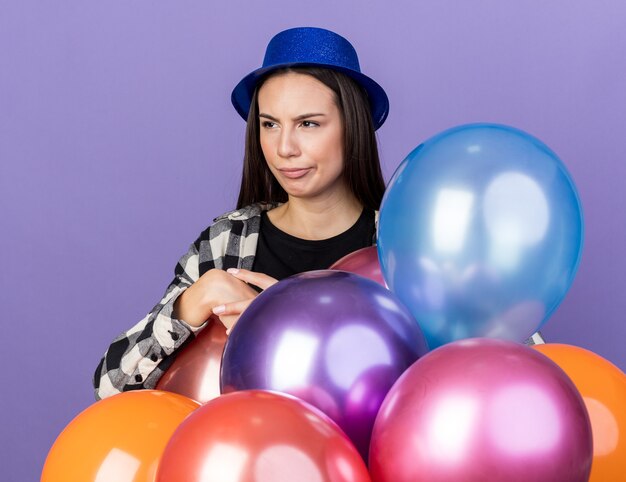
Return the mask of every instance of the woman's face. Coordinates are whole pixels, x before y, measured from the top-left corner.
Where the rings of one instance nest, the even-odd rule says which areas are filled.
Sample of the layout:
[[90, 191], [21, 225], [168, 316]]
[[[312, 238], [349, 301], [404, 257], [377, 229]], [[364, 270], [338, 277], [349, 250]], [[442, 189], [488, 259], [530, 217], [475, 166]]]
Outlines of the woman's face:
[[345, 187], [342, 180], [343, 161], [343, 124], [338, 106], [336, 105], [333, 91], [312, 76], [296, 73], [286, 73], [268, 79], [259, 90], [258, 97], [261, 147], [269, 168], [279, 183], [290, 197], [316, 199], [343, 194]]

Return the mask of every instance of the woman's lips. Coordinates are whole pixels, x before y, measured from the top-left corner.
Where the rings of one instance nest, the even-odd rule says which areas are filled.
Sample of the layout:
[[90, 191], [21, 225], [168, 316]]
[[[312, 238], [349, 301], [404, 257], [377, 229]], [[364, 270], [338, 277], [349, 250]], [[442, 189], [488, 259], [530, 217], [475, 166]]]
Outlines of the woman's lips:
[[312, 168], [289, 168], [285, 169], [280, 169], [281, 174], [286, 177], [290, 179], [297, 179], [302, 177], [306, 175], [311, 169]]

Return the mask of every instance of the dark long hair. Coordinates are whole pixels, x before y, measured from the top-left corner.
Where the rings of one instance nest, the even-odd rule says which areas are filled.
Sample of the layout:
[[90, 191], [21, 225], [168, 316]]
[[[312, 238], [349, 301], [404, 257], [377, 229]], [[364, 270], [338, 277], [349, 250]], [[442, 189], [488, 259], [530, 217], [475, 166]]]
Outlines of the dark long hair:
[[344, 127], [343, 144], [344, 161], [343, 180], [358, 201], [365, 207], [378, 210], [380, 205], [385, 188], [384, 180], [381, 169], [376, 138], [366, 93], [359, 84], [346, 75], [331, 69], [312, 67], [294, 67], [278, 70], [260, 80], [253, 95], [247, 122], [244, 162], [241, 186], [237, 204], [237, 209], [256, 202], [287, 202], [288, 196], [268, 168], [260, 143], [260, 125], [257, 96], [259, 89], [268, 78], [290, 72], [310, 75], [330, 88], [335, 93], [335, 101], [342, 117]]

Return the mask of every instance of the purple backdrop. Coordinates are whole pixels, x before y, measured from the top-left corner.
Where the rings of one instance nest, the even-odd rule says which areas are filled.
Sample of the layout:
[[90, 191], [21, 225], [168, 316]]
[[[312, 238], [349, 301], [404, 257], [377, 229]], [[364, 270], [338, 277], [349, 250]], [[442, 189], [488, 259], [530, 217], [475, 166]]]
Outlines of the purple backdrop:
[[0, 383], [2, 480], [19, 482], [38, 479], [48, 449], [66, 424], [93, 401], [90, 377], [110, 339], [143, 317], [161, 295], [171, 278], [176, 260], [214, 216], [234, 206], [240, 170], [244, 124], [229, 104], [229, 93], [238, 80], [261, 62], [264, 46], [273, 33], [292, 26], [315, 25], [334, 29], [351, 39], [360, 53], [363, 69], [384, 86], [391, 100], [391, 113], [379, 136], [386, 177], [419, 142], [446, 128], [466, 122], [489, 121], [517, 126], [542, 139], [560, 155], [578, 184], [586, 216], [586, 246], [578, 276], [568, 296], [545, 329], [547, 339], [581, 345], [626, 368], [624, 312], [626, 308], [626, 257], [618, 255], [626, 240], [624, 211], [626, 86], [626, 4], [619, 1], [459, 1], [383, 2], [341, 1], [294, 2], [124, 1], [92, 2], [15, 0], [3, 3], [0, 13], [0, 243], [3, 320]]

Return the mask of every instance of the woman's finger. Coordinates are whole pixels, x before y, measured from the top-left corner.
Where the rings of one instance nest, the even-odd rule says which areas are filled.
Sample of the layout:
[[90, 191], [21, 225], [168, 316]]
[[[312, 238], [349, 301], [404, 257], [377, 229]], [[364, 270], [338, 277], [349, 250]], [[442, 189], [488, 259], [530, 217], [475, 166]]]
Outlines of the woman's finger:
[[239, 315], [249, 306], [253, 299], [246, 299], [248, 300], [243, 300], [224, 304], [214, 307], [212, 311], [214, 315], [216, 315], [220, 317], [224, 316], [235, 315]]
[[253, 299], [246, 300], [238, 301], [217, 306], [212, 310], [214, 315], [218, 316], [223, 325], [226, 327], [226, 334], [229, 335], [232, 329], [245, 309], [249, 306]]
[[239, 318], [239, 315], [224, 315], [221, 317], [219, 317], [219, 321], [225, 326], [226, 330], [226, 334], [229, 335], [234, 326], [237, 322]]
[[234, 268], [230, 268], [226, 271], [233, 276], [249, 284], [255, 285], [263, 290], [267, 289], [278, 281], [274, 278], [268, 275], [247, 270]]

